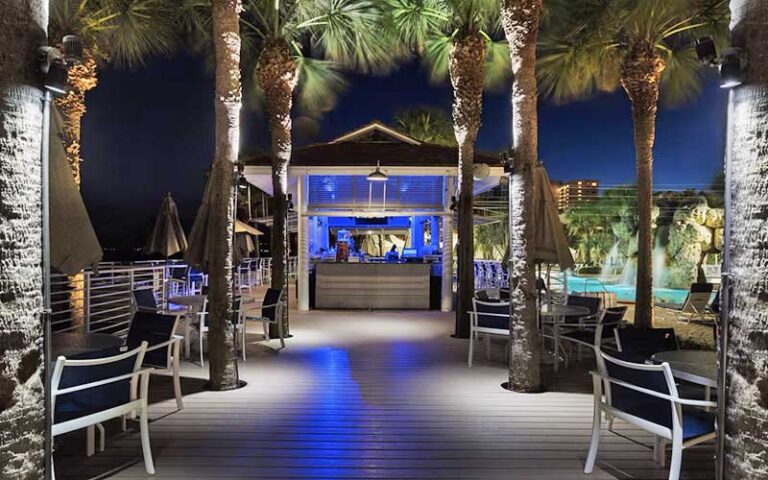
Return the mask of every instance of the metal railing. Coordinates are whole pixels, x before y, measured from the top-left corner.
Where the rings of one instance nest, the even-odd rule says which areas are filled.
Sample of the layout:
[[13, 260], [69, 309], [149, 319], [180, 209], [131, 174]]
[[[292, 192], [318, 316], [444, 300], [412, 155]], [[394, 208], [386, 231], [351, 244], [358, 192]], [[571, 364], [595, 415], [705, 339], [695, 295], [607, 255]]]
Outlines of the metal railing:
[[[132, 265], [102, 264], [95, 270], [89, 269], [71, 276], [55, 273], [51, 275], [51, 306], [52, 312], [51, 327], [54, 333], [65, 332], [103, 332], [122, 336], [126, 335], [133, 315], [133, 289], [151, 289], [161, 304], [170, 296], [197, 291], [207, 283], [207, 276], [188, 272], [188, 266], [182, 263], [138, 262]], [[242, 285], [256, 286], [269, 284], [271, 273], [271, 258], [245, 259], [238, 269], [236, 289]], [[296, 279], [297, 258], [291, 257], [288, 263], [289, 279]], [[178, 279], [183, 279], [180, 288]]]

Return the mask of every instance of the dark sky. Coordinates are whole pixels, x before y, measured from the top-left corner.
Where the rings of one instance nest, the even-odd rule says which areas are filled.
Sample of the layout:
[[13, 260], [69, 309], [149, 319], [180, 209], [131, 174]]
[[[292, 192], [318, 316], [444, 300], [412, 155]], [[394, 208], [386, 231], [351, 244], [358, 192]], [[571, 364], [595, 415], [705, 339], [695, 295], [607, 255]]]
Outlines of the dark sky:
[[[132, 71], [102, 70], [98, 87], [88, 94], [82, 134], [84, 161], [82, 191], [103, 246], [142, 245], [164, 192], [173, 192], [188, 231], [201, 197], [205, 174], [213, 156], [213, 78], [197, 57], [183, 57], [153, 60], [145, 68]], [[539, 121], [540, 155], [552, 179], [597, 178], [604, 184], [633, 183], [634, 157], [630, 106], [623, 92], [565, 105], [541, 102]], [[657, 126], [654, 179], [658, 188], [705, 188], [722, 166], [723, 136], [727, 98], [710, 75], [698, 101], [674, 108], [660, 108]], [[440, 106], [450, 110], [451, 92], [447, 85], [432, 86], [417, 65], [411, 64], [386, 77], [352, 76], [349, 87], [333, 111], [326, 114], [314, 141], [325, 140], [377, 118], [387, 122], [401, 109], [418, 105]], [[510, 109], [508, 93], [486, 94], [478, 148], [496, 153], [510, 143]], [[266, 132], [262, 118], [254, 112], [246, 112], [242, 124], [242, 152], [249, 152], [265, 146]]]

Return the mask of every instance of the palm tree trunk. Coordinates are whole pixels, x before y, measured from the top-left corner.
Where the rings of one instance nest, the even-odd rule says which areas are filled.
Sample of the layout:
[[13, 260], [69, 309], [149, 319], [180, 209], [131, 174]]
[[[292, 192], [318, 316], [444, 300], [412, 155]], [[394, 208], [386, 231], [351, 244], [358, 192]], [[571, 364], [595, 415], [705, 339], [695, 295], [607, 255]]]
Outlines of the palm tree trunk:
[[467, 312], [472, 309], [472, 299], [474, 295], [473, 181], [474, 147], [481, 121], [484, 74], [484, 62], [487, 48], [483, 37], [477, 32], [470, 32], [459, 36], [455, 41], [450, 53], [449, 71], [454, 94], [453, 111], [454, 131], [458, 146], [458, 167], [459, 173], [458, 194], [458, 298], [456, 314], [455, 337], [462, 338], [469, 338], [469, 317]]
[[730, 238], [727, 245], [728, 269], [732, 276], [728, 307], [723, 316], [728, 326], [725, 436], [725, 479], [768, 479], [768, 437], [768, 366], [768, 286], [766, 282], [766, 262], [768, 258], [768, 189], [765, 184], [768, 166], [768, 63], [765, 54], [768, 50], [768, 4], [763, 0], [731, 0], [732, 45], [745, 49], [749, 63], [744, 84], [731, 92], [728, 119], [728, 155], [730, 162], [731, 212], [726, 221], [730, 223]]
[[636, 287], [636, 302], [634, 323], [636, 327], [647, 328], [653, 326], [653, 279], [652, 264], [653, 236], [652, 213], [653, 204], [652, 195], [652, 175], [653, 149], [655, 138], [655, 125], [661, 74], [665, 66], [653, 45], [634, 45], [622, 65], [621, 81], [632, 105], [634, 128], [634, 140], [636, 153], [638, 230], [637, 274]]
[[234, 332], [232, 326], [232, 292], [234, 198], [233, 174], [238, 157], [241, 101], [239, 15], [242, 3], [238, 0], [212, 0], [212, 26], [216, 62], [215, 83], [215, 157], [210, 179], [212, 192], [211, 215], [211, 226], [213, 238], [210, 245], [209, 290], [210, 313], [208, 338], [209, 344], [209, 388], [215, 390], [237, 389], [237, 370], [234, 347]]
[[541, 391], [540, 361], [535, 290], [535, 260], [534, 255], [535, 239], [533, 214], [534, 210], [534, 174], [538, 157], [537, 112], [537, 83], [535, 73], [537, 35], [542, 6], [541, 0], [502, 0], [502, 18], [506, 37], [510, 46], [510, 56], [514, 80], [512, 88], [512, 126], [515, 170], [510, 187], [510, 254], [509, 258], [510, 296], [509, 389], [521, 392]]
[[68, 91], [66, 95], [56, 98], [55, 103], [64, 120], [64, 131], [66, 136], [64, 140], [65, 152], [77, 184], [79, 186], [81, 182], [80, 167], [82, 160], [80, 153], [81, 141], [81, 128], [82, 118], [86, 112], [85, 94], [97, 86], [98, 81], [97, 74], [97, 65], [91, 53], [85, 49], [83, 62], [70, 68], [68, 80]]
[[34, 53], [38, 46], [46, 44], [48, 2], [40, 0], [3, 0], [0, 4], [0, 44], [4, 50], [0, 57], [0, 188], [0, 327], [0, 433], [0, 478], [12, 480], [43, 478], [45, 467], [44, 443], [45, 431], [43, 356], [41, 242], [42, 213], [41, 194], [42, 96]]
[[[272, 288], [285, 289], [287, 279], [287, 263], [289, 251], [288, 243], [287, 216], [288, 212], [287, 203], [288, 171], [292, 148], [291, 132], [292, 126], [291, 110], [294, 90], [298, 81], [298, 72], [296, 62], [287, 43], [283, 40], [277, 40], [266, 45], [261, 53], [256, 73], [260, 85], [265, 94], [266, 108], [271, 136], [272, 156], [273, 212], [273, 225], [271, 231], [272, 270], [271, 279]], [[286, 336], [289, 332], [288, 309], [283, 308], [283, 331]], [[287, 302], [288, 290], [284, 298]], [[270, 336], [278, 333], [270, 331]]]

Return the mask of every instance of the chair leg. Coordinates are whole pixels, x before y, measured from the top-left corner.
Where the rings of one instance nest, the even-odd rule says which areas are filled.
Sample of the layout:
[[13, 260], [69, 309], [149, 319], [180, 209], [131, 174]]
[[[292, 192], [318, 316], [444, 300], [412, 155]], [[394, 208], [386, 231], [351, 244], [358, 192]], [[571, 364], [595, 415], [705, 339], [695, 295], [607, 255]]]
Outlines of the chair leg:
[[185, 320], [185, 335], [184, 333], [185, 341], [185, 358], [188, 359], [190, 358], [190, 349], [191, 345], [190, 332], [191, 332], [190, 325], [191, 320], [188, 316]]
[[593, 416], [593, 424], [591, 440], [589, 451], [585, 465], [584, 473], [592, 473], [596, 459], [598, 450], [601, 431], [601, 410], [596, 407]]
[[202, 329], [202, 327], [199, 331], [199, 354], [200, 364], [201, 368], [204, 367], [203, 343], [203, 341], [204, 333]]
[[678, 441], [672, 441], [672, 453], [671, 457], [670, 466], [669, 480], [679, 480], [680, 473], [682, 460], [682, 440]]
[[262, 322], [263, 326], [264, 332], [265, 341], [269, 342], [270, 341], [269, 330], [269, 323], [267, 322]]
[[468, 367], [471, 368], [473, 363], [474, 344], [476, 337], [476, 333], [473, 329], [472, 331], [471, 329], [469, 342], [468, 363]]
[[241, 325], [241, 345], [242, 359], [244, 363], [246, 360], [246, 324], [243, 322]]
[[180, 382], [180, 376], [179, 363], [178, 352], [174, 355], [173, 364], [173, 381], [174, 393], [176, 400], [178, 410], [183, 410], [183, 399]]
[[281, 349], [286, 347], [285, 346], [283, 327], [282, 319], [280, 318], [281, 319], [277, 319], [278, 331], [279, 336], [281, 345]]
[[148, 474], [155, 474], [155, 470], [152, 456], [148, 426], [148, 421], [147, 404], [146, 399], [143, 400], [141, 409], [140, 422], [140, 432], [145, 468]]
[[93, 456], [95, 453], [95, 426], [90, 424], [87, 428], [86, 449], [86, 456], [89, 457]]
[[103, 452], [105, 450], [106, 436], [105, 430], [102, 424], [98, 423], [96, 427], [99, 432], [100, 436], [99, 445], [99, 452]]

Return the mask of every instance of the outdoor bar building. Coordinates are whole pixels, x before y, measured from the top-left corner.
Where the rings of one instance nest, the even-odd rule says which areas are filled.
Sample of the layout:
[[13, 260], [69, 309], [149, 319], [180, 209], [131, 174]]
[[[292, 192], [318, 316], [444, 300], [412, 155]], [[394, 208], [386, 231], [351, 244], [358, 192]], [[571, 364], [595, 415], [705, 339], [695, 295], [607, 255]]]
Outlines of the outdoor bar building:
[[[454, 229], [454, 213], [451, 208], [456, 187], [458, 158], [456, 148], [422, 143], [377, 120], [328, 142], [294, 149], [288, 173], [289, 181], [288, 191], [296, 212], [298, 241], [297, 294], [299, 310], [345, 308], [375, 309], [380, 308], [437, 309], [450, 312], [453, 307], [452, 293]], [[475, 196], [498, 185], [503, 169], [500, 158], [489, 154], [475, 154]], [[269, 154], [247, 160], [244, 174], [246, 181], [272, 196], [271, 160]], [[396, 257], [391, 251], [393, 245], [397, 251]]]

